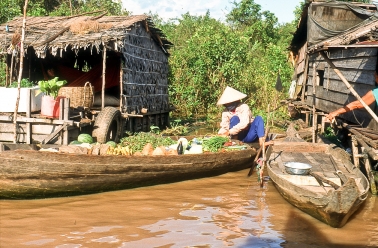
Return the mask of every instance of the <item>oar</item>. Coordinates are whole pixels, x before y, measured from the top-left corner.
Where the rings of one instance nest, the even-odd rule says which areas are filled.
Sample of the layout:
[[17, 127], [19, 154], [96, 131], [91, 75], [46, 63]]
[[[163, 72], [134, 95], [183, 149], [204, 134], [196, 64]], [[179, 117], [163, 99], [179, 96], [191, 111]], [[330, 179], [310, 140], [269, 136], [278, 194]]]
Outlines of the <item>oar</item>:
[[[253, 171], [256, 165], [257, 165], [257, 161], [260, 156], [261, 153], [264, 146], [263, 144], [262, 147], [261, 145], [257, 151], [256, 156], [251, 166], [250, 170], [248, 174], [248, 178], [249, 177], [253, 174]], [[265, 128], [265, 132], [263, 140], [265, 141], [265, 140], [267, 136], [269, 131], [269, 127], [268, 126]]]

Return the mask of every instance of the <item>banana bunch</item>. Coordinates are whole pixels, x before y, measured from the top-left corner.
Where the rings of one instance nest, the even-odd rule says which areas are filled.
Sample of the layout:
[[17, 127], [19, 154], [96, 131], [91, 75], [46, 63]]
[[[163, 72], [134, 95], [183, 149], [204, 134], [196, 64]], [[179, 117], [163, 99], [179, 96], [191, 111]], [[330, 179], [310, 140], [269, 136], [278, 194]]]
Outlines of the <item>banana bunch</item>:
[[132, 155], [132, 153], [131, 149], [127, 146], [123, 147], [119, 145], [118, 145], [115, 147], [110, 146], [107, 151], [107, 154], [110, 155], [126, 155], [124, 156]]

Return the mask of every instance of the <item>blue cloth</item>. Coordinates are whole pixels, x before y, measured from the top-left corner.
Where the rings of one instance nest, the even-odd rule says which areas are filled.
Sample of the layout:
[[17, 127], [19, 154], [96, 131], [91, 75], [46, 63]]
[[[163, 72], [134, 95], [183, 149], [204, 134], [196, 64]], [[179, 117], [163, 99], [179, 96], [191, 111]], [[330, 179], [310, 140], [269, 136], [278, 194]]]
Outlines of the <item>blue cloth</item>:
[[378, 88], [376, 88], [372, 90], [374, 96], [376, 101], [377, 106], [378, 104]]
[[[261, 116], [256, 116], [256, 117], [250, 125], [244, 130], [243, 130], [237, 134], [237, 139], [246, 143], [251, 143], [255, 141], [259, 138], [264, 137], [264, 122]], [[238, 124], [240, 120], [238, 116], [233, 116], [230, 120], [230, 129], [234, 126]]]

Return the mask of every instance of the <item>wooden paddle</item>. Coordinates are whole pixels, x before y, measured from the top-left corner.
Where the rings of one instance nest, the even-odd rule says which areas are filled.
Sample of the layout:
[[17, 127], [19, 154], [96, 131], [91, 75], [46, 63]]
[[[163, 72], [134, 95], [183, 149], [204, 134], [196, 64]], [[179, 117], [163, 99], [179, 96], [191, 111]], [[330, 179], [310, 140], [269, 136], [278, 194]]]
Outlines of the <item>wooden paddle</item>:
[[[259, 158], [261, 153], [264, 146], [263, 144], [262, 147], [261, 145], [257, 151], [254, 161], [252, 163], [250, 170], [248, 174], [248, 178], [249, 177], [253, 174], [253, 171], [256, 165], [257, 165], [257, 161]], [[265, 129], [264, 139], [263, 137], [264, 141], [265, 140], [267, 136], [269, 131], [269, 127], [267, 126]]]

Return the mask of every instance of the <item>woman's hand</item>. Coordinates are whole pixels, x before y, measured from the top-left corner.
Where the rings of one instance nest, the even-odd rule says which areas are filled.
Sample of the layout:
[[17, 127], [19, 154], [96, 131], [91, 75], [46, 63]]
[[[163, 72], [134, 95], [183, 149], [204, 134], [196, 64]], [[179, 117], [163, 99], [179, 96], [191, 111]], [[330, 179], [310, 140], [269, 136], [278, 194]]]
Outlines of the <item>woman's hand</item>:
[[329, 119], [329, 121], [332, 123], [333, 122], [335, 118], [338, 114], [338, 112], [337, 114], [334, 110], [334, 112], [332, 112], [325, 116]]

